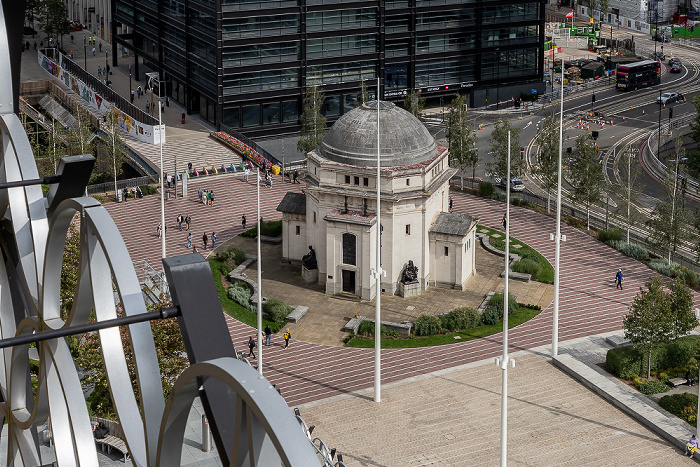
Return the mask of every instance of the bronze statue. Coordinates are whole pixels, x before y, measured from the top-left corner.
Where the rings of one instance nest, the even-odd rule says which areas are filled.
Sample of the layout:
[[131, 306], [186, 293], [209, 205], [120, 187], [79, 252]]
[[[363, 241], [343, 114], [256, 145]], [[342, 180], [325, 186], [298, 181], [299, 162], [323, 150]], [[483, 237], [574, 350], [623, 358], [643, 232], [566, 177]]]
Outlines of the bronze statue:
[[403, 272], [402, 282], [405, 284], [418, 282], [418, 268], [414, 264], [412, 260], [409, 260], [408, 264], [405, 268]]
[[309, 246], [309, 252], [305, 255], [302, 257], [302, 261], [305, 267], [310, 270], [317, 269], [317, 264], [316, 255], [314, 250], [312, 246]]

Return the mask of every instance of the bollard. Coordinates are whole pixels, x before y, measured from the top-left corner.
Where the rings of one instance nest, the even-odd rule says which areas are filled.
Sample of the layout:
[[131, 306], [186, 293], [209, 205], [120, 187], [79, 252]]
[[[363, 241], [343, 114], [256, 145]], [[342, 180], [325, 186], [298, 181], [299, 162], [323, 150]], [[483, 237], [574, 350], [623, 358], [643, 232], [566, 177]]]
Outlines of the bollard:
[[209, 452], [211, 449], [211, 433], [209, 425], [208, 420], [205, 415], [202, 415], [202, 452]]

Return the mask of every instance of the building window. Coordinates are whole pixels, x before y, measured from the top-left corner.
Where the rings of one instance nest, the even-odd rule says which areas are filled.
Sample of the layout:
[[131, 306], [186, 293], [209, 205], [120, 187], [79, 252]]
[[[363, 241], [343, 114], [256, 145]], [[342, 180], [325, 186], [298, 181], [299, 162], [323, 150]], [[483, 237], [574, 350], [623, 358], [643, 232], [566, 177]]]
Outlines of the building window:
[[263, 104], [263, 125], [270, 124], [276, 124], [280, 122], [280, 103], [272, 103], [270, 104]]
[[410, 235], [410, 224], [407, 224], [405, 227], [405, 229], [406, 235]]
[[297, 225], [296, 228], [296, 235], [299, 236], [300, 234], [300, 226]]
[[346, 184], [350, 184], [351, 181], [351, 177], [349, 175], [345, 175], [345, 182]]
[[410, 186], [410, 179], [406, 179], [406, 185], [409, 186]]
[[368, 186], [369, 184], [369, 179], [366, 177], [364, 177], [363, 180], [363, 184], [364, 186]]
[[449, 249], [446, 245], [444, 248], [444, 256], [449, 256]]
[[242, 106], [243, 119], [243, 127], [260, 126], [260, 105], [256, 105]]
[[342, 236], [343, 264], [356, 265], [356, 236], [350, 233], [344, 233]]
[[360, 177], [356, 176], [354, 178], [354, 184], [359, 186], [360, 182]]
[[313, 222], [316, 223], [316, 212], [313, 212]]
[[282, 116], [282, 122], [294, 122], [298, 120], [298, 103], [295, 99], [294, 101], [283, 101], [282, 104], [283, 109]]

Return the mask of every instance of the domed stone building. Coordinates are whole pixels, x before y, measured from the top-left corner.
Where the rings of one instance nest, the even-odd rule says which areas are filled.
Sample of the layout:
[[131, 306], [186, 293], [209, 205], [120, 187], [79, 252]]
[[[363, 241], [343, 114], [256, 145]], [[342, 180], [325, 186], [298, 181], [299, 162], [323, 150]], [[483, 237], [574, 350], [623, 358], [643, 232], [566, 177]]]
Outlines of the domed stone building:
[[[326, 134], [319, 147], [307, 155], [306, 193], [287, 193], [277, 209], [283, 213], [283, 256], [285, 260], [298, 261], [313, 248], [316, 256], [317, 272], [304, 269], [305, 277], [325, 285], [326, 294], [348, 293], [370, 301], [377, 293], [376, 280], [369, 272], [376, 264], [376, 229], [381, 230], [381, 253], [382, 269], [387, 273], [381, 283], [382, 294], [395, 294], [399, 290], [404, 272], [410, 261], [418, 268], [416, 281], [421, 291], [432, 285], [460, 289], [475, 272], [475, 230], [477, 219], [472, 216], [448, 213], [449, 199], [449, 181], [456, 171], [448, 163], [448, 149], [437, 144], [425, 126], [410, 113], [388, 102], [372, 101], [352, 110], [339, 119]], [[377, 181], [377, 113], [380, 117], [381, 205], [381, 226], [377, 225], [376, 185]]]

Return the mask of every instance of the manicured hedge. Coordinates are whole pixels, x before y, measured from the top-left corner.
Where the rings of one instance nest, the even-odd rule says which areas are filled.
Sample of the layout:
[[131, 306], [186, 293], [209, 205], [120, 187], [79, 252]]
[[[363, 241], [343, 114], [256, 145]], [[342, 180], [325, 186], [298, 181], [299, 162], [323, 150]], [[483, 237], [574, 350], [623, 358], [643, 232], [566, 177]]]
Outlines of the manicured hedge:
[[681, 393], [677, 394], [663, 396], [659, 401], [659, 405], [666, 410], [680, 418], [690, 423], [695, 423], [697, 416], [698, 397], [697, 394], [689, 393]]
[[[651, 371], [657, 371], [672, 368], [687, 366], [690, 359], [700, 357], [700, 336], [693, 335], [682, 337], [673, 342], [658, 347], [652, 351], [651, 364]], [[608, 350], [606, 357], [606, 368], [612, 373], [624, 379], [630, 379], [634, 376], [646, 375], [647, 357], [646, 352], [636, 346], [625, 346]]]

